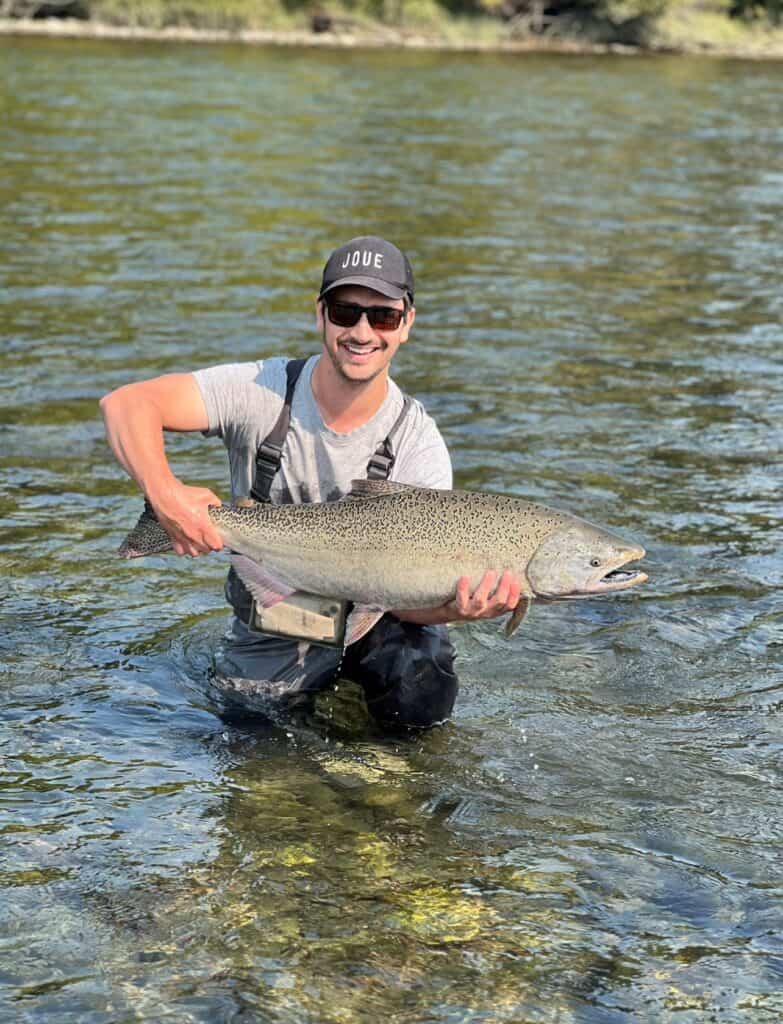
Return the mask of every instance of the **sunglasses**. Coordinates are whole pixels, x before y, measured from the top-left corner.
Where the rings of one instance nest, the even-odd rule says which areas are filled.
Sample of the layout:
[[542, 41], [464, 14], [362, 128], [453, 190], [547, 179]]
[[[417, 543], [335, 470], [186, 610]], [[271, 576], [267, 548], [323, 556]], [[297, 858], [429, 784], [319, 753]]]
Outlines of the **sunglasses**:
[[404, 310], [386, 306], [364, 306], [354, 303], [325, 299], [329, 319], [334, 325], [342, 327], [353, 327], [358, 323], [363, 313], [366, 314], [368, 322], [373, 329], [384, 331], [392, 331], [397, 329], [402, 321], [405, 314]]

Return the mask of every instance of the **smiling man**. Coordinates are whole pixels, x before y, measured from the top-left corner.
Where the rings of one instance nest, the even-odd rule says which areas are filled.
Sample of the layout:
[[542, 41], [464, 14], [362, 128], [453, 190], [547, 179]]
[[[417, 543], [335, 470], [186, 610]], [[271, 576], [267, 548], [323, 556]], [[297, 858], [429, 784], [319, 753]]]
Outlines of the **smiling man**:
[[[277, 357], [249, 363], [220, 365], [188, 374], [173, 374], [125, 386], [101, 400], [109, 443], [118, 461], [143, 490], [179, 554], [200, 555], [223, 546], [207, 515], [207, 507], [221, 500], [208, 489], [186, 486], [174, 476], [165, 455], [163, 431], [198, 431], [221, 438], [229, 454], [232, 500], [295, 503], [338, 500], [349, 493], [352, 480], [367, 477], [443, 489], [453, 486], [449, 453], [435, 424], [419, 402], [403, 394], [388, 373], [398, 348], [407, 342], [415, 320], [413, 272], [406, 256], [391, 242], [372, 236], [361, 236], [336, 249], [326, 263], [316, 304], [316, 323], [322, 339], [323, 353], [299, 360]], [[371, 715], [385, 727], [426, 728], [448, 719], [458, 690], [446, 622], [493, 617], [513, 610], [519, 598], [519, 581], [506, 572], [500, 579], [488, 572], [473, 593], [455, 565], [456, 597], [446, 605], [435, 609], [401, 610], [385, 615], [365, 637], [342, 652], [345, 607], [301, 593], [270, 609], [259, 609], [234, 572], [229, 572], [225, 593], [235, 615], [217, 654], [215, 685], [233, 709], [266, 711], [295, 703], [335, 684], [338, 674], [361, 684]]]

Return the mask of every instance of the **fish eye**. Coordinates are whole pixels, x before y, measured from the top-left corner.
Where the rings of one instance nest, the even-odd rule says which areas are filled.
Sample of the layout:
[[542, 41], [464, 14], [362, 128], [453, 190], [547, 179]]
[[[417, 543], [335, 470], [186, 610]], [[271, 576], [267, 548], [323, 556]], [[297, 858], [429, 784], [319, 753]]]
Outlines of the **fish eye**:
[[601, 560], [599, 558], [595, 557], [590, 560], [590, 566], [598, 568], [601, 564]]

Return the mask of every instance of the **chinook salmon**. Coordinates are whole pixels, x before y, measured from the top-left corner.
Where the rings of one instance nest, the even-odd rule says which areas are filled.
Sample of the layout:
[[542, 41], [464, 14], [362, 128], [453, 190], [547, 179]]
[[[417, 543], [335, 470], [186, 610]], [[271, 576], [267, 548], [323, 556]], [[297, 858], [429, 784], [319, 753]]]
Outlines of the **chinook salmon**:
[[[479, 492], [426, 489], [387, 481], [358, 480], [347, 498], [328, 503], [210, 507], [209, 516], [231, 553], [232, 565], [260, 607], [269, 608], [299, 590], [355, 603], [347, 624], [345, 644], [357, 641], [389, 610], [437, 607], [455, 598], [457, 578], [467, 574], [474, 590], [486, 570], [512, 570], [522, 582], [520, 601], [505, 625], [509, 637], [523, 619], [533, 598], [552, 600], [595, 596], [621, 591], [648, 579], [644, 572], [625, 566], [645, 556], [644, 548], [566, 512], [511, 497]], [[120, 548], [120, 557], [131, 558], [172, 551], [171, 541], [151, 511], [147, 509]]]

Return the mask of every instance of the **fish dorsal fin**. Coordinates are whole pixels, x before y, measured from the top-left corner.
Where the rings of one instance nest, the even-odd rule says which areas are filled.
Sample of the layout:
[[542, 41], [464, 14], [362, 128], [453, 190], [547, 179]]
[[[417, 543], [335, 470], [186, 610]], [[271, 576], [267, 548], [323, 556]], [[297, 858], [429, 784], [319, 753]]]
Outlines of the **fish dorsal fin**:
[[397, 493], [407, 490], [418, 489], [413, 485], [378, 479], [356, 479], [351, 482], [351, 490], [348, 496], [352, 498], [368, 498]]

